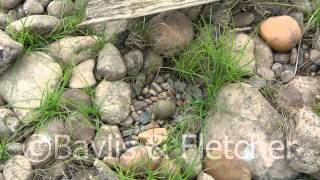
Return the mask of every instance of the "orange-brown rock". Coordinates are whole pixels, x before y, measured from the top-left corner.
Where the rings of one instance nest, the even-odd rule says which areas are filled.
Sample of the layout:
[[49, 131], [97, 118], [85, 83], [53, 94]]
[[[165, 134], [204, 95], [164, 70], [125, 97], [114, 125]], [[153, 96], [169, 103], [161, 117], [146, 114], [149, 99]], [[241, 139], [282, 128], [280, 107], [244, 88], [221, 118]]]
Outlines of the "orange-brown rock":
[[281, 52], [286, 52], [293, 48], [299, 41], [302, 35], [301, 29], [297, 21], [296, 20], [289, 16], [274, 16], [276, 17], [271, 17], [267, 19], [261, 24], [259, 32], [261, 37], [263, 38], [270, 47], [276, 51]]
[[243, 160], [238, 159], [233, 155], [230, 153], [231, 158], [227, 158], [224, 152], [222, 151], [210, 151], [206, 156], [204, 162], [204, 169], [206, 173], [210, 175], [216, 180], [251, 180], [251, 175], [250, 171], [248, 167]]

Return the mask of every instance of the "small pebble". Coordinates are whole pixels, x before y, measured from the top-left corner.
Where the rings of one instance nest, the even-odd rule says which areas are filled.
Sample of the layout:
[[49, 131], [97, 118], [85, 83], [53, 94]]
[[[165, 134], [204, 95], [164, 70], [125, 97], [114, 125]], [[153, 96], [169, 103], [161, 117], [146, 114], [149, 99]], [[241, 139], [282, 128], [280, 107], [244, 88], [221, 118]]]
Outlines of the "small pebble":
[[160, 99], [157, 97], [153, 96], [149, 98], [154, 102], [158, 101]]
[[134, 110], [131, 115], [131, 116], [134, 121], [138, 121], [139, 120], [139, 116]]
[[159, 93], [163, 92], [162, 91], [162, 89], [157, 83], [153, 82], [151, 85], [152, 90], [153, 89]]
[[134, 120], [133, 121], [132, 117], [128, 117], [125, 121], [122, 122], [123, 125], [128, 125], [126, 126], [133, 124]]
[[171, 74], [168, 73], [163, 76], [166, 81], [171, 78]]
[[145, 108], [148, 104], [146, 102], [142, 101], [138, 101], [134, 103], [133, 106], [135, 111], [141, 110]]
[[165, 81], [165, 79], [161, 76], [157, 76], [154, 81], [159, 84], [166, 82]]
[[290, 55], [287, 53], [275, 53], [274, 56], [274, 62], [276, 63], [287, 64], [290, 60]]
[[128, 129], [123, 131], [122, 132], [122, 136], [125, 137], [132, 135], [135, 133], [135, 129]]
[[319, 68], [318, 67], [318, 66], [314, 64], [310, 66], [310, 71], [315, 72], [317, 72]]
[[160, 84], [163, 89], [168, 90], [172, 88], [169, 84], [170, 83], [162, 83]]
[[150, 99], [146, 99], [144, 100], [148, 105], [149, 103], [149, 105], [153, 103], [154, 102]]
[[167, 92], [163, 92], [159, 94], [158, 97], [160, 99], [166, 99], [168, 97], [168, 93]]
[[278, 63], [274, 63], [276, 64], [273, 64], [272, 69], [276, 76], [276, 77], [280, 77], [280, 76], [284, 69], [282, 64]]
[[292, 71], [284, 71], [283, 73], [282, 71], [280, 78], [283, 83], [287, 83], [291, 81], [293, 78], [294, 80], [294, 75]]
[[151, 113], [147, 111], [141, 113], [139, 118], [139, 122], [144, 125], [150, 123], [151, 119]]
[[154, 89], [150, 89], [149, 92], [152, 96], [157, 96], [158, 94]]
[[144, 87], [142, 91], [142, 94], [145, 95], [149, 93], [149, 88], [148, 87]]

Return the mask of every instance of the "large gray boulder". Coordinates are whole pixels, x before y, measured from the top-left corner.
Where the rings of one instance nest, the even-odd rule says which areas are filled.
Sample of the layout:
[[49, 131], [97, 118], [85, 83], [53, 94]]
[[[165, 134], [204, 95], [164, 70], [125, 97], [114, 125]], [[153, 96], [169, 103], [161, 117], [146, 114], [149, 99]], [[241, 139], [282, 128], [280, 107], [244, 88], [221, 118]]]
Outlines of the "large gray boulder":
[[6, 180], [32, 180], [33, 178], [33, 172], [31, 163], [26, 157], [19, 155], [17, 155], [8, 160], [4, 166], [3, 172], [4, 178]]
[[22, 52], [23, 50], [23, 45], [20, 43], [15, 41], [8, 35], [4, 32], [0, 30], [0, 74], [11, 64], [15, 61]]
[[[287, 160], [285, 156], [284, 144], [285, 138], [284, 134], [281, 128], [285, 122], [284, 118], [276, 111], [262, 95], [257, 88], [245, 83], [233, 83], [222, 88], [217, 97], [217, 105], [211, 116], [206, 119], [207, 123], [204, 135], [205, 139], [204, 144], [207, 149], [209, 148], [211, 143], [218, 141], [223, 145], [227, 137], [231, 144], [228, 144], [229, 150], [237, 150], [240, 156], [239, 158], [243, 159], [249, 167], [253, 178], [258, 180], [269, 179], [285, 180], [294, 179], [298, 173], [290, 168]], [[271, 149], [269, 145], [275, 142], [276, 149]], [[239, 146], [238, 142], [247, 142]]]
[[114, 82], [104, 80], [97, 86], [95, 96], [95, 104], [99, 107], [101, 115], [102, 120], [106, 123], [119, 123], [125, 120], [129, 114], [130, 110], [131, 100], [131, 96], [132, 92], [130, 86], [130, 85], [122, 81], [112, 81]]
[[308, 174], [313, 174], [320, 173], [320, 143], [319, 139], [320, 129], [320, 117], [313, 112], [311, 108], [307, 107], [304, 107], [292, 113], [291, 118], [290, 125], [288, 129], [288, 137], [287, 141], [288, 155], [289, 163], [292, 168], [300, 172]]
[[33, 53], [26, 54], [15, 64], [2, 76], [0, 78], [0, 94], [12, 107], [18, 118], [23, 121], [36, 120], [34, 116], [35, 114], [33, 110], [39, 107], [42, 99], [44, 97], [45, 93], [49, 93], [56, 88], [59, 84], [60, 80], [62, 76], [62, 69], [59, 64], [54, 61], [51, 57], [46, 54], [42, 52], [31, 52]]
[[48, 47], [52, 56], [60, 60], [65, 64], [69, 64], [73, 62], [80, 63], [86, 60], [90, 59], [94, 59], [96, 55], [95, 50], [95, 46], [97, 42], [97, 37], [93, 36], [78, 36], [76, 37], [66, 37], [54, 42], [50, 44], [49, 45]]
[[50, 33], [56, 29], [61, 25], [61, 20], [58, 18], [53, 16], [43, 15], [31, 15], [26, 17], [25, 17], [11, 23], [7, 26], [6, 31], [10, 34], [16, 33], [20, 33], [25, 30], [26, 30], [33, 33], [46, 34]]

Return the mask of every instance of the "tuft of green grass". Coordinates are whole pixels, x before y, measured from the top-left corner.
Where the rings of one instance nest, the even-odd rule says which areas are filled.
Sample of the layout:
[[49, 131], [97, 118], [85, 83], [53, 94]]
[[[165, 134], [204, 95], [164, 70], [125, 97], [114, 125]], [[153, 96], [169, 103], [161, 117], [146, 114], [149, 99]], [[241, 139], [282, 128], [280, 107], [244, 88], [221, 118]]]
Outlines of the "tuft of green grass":
[[46, 121], [55, 117], [59, 117], [60, 119], [64, 119], [68, 114], [63, 109], [63, 108], [60, 103], [60, 99], [64, 91], [68, 84], [71, 77], [71, 75], [75, 66], [75, 64], [67, 64], [63, 69], [63, 75], [61, 79], [60, 83], [58, 87], [52, 90], [53, 89], [46, 89], [41, 99], [40, 106], [37, 110], [38, 113], [39, 111], [40, 118], [39, 116], [39, 120], [35, 125], [37, 131], [38, 129], [44, 125]]
[[8, 152], [6, 147], [7, 143], [7, 138], [3, 138], [5, 139], [0, 140], [0, 161], [7, 160], [11, 157], [10, 156], [9, 152]]
[[133, 48], [136, 47], [140, 49], [144, 49], [145, 47], [149, 46], [151, 41], [152, 41], [152, 28], [150, 24], [146, 22], [148, 21], [146, 17], [143, 17], [143, 18], [134, 22], [129, 25], [129, 29], [130, 33], [126, 41], [126, 45]]

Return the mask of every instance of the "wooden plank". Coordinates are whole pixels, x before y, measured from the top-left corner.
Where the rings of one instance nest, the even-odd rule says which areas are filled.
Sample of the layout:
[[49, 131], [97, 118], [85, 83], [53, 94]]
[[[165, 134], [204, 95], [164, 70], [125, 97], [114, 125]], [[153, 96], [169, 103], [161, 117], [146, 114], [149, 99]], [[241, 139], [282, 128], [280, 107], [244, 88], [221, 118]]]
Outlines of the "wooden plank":
[[86, 21], [80, 24], [80, 26], [99, 23], [103, 22], [108, 21], [123, 19], [127, 19], [139, 17], [171, 10], [201, 5], [217, 1], [220, 0], [90, 0], [87, 6], [86, 13]]

